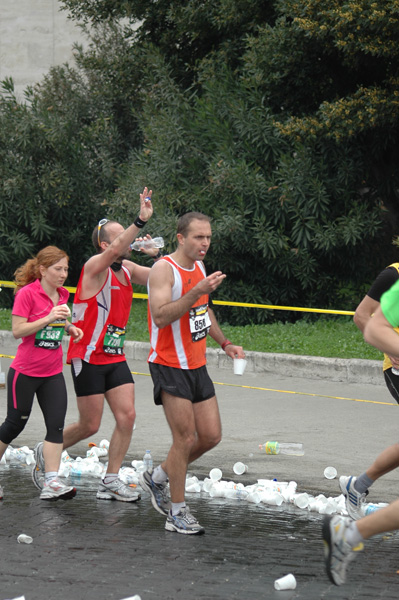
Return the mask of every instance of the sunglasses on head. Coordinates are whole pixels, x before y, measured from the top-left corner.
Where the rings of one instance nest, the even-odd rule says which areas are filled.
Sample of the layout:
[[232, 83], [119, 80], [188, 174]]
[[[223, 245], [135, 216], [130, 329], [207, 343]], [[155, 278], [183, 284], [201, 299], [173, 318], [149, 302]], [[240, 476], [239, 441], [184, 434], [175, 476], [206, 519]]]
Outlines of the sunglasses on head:
[[100, 233], [101, 227], [105, 225], [108, 221], [108, 219], [101, 219], [98, 223], [98, 246], [100, 246]]

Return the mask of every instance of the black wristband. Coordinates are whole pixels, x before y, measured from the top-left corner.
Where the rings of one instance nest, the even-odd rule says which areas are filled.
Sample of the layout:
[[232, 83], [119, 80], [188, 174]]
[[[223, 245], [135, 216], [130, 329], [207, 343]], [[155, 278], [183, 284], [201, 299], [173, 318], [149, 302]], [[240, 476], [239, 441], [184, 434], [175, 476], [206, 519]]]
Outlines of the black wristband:
[[136, 218], [133, 224], [138, 228], [140, 229], [144, 227], [147, 222], [139, 218], [141, 217], [136, 217]]

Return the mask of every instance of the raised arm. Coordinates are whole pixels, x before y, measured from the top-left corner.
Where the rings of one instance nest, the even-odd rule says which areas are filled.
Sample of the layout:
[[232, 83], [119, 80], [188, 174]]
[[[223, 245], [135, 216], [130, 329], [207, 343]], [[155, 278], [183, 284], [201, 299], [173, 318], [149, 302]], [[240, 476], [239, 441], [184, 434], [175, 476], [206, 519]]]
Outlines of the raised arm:
[[151, 199], [152, 191], [145, 188], [140, 195], [140, 210], [139, 217], [128, 227], [119, 234], [111, 243], [106, 245], [103, 252], [90, 258], [85, 267], [85, 276], [91, 277], [95, 277], [104, 271], [116, 260], [127, 253], [130, 245], [140, 232], [145, 223], [149, 220], [153, 213], [153, 209]]

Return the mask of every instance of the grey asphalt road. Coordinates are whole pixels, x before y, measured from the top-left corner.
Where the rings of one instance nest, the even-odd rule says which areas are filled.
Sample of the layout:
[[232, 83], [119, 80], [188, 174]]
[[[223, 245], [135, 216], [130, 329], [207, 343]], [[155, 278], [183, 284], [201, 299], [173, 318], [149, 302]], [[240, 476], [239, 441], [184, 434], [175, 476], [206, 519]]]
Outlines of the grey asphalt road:
[[[378, 537], [368, 542], [364, 553], [352, 564], [348, 583], [340, 588], [333, 586], [325, 575], [320, 534], [322, 516], [285, 505], [274, 507], [193, 494], [187, 498], [190, 506], [206, 529], [206, 536], [182, 536], [164, 531], [164, 518], [153, 510], [146, 493], [136, 505], [95, 500], [96, 480], [83, 478], [75, 483], [79, 492], [72, 501], [51, 503], [40, 501], [27, 467], [0, 467], [0, 478], [6, 496], [0, 504], [2, 549], [0, 584], [0, 600], [24, 596], [26, 600], [63, 600], [74, 596], [78, 600], [120, 600], [138, 594], [143, 599], [191, 599], [312, 598], [397, 598], [399, 594], [398, 534]], [[189, 471], [203, 480], [213, 467], [220, 467], [224, 478], [249, 484], [261, 479], [295, 480], [299, 491], [334, 496], [339, 494], [337, 479], [328, 481], [323, 475], [325, 466], [333, 465], [341, 474], [360, 474], [380, 451], [398, 438], [399, 407], [390, 396], [381, 378], [381, 384], [337, 382], [308, 377], [290, 377], [289, 363], [285, 374], [250, 371], [240, 377], [233, 375], [233, 369], [208, 367], [217, 392], [223, 422], [223, 439], [219, 446], [193, 464]], [[125, 464], [142, 457], [148, 447], [156, 464], [163, 459], [170, 445], [170, 435], [161, 408], [153, 406], [151, 381], [146, 362], [128, 359], [136, 381], [137, 422]], [[303, 457], [268, 456], [258, 450], [258, 444], [271, 440], [303, 442], [306, 451]], [[375, 484], [370, 494], [370, 502], [388, 502], [398, 497], [398, 472], [393, 472]], [[36, 405], [27, 426], [14, 445], [33, 447], [45, 432], [40, 411]], [[85, 455], [88, 441], [109, 440], [113, 426], [112, 416], [106, 406], [101, 428], [96, 436], [70, 449], [70, 455]], [[289, 572], [295, 573], [297, 587], [294, 591], [275, 592], [273, 581]], [[66, 423], [74, 421], [77, 413], [69, 367], [64, 368], [70, 398]], [[233, 464], [240, 460], [248, 465], [248, 472], [242, 477], [233, 474]], [[23, 531], [34, 538], [32, 545], [19, 545], [15, 539]], [[0, 390], [0, 419], [6, 414], [5, 391]], [[1, 358], [2, 369], [6, 372], [11, 359]], [[12, 347], [3, 346], [3, 354], [12, 353]]]

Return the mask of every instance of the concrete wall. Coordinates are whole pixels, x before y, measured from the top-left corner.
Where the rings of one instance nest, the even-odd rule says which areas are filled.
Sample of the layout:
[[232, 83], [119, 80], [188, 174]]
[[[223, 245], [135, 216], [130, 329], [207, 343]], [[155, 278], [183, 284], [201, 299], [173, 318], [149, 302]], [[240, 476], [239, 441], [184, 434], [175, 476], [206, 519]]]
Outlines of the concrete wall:
[[80, 29], [68, 18], [66, 11], [60, 11], [60, 3], [56, 0], [0, 0], [0, 81], [9, 75], [13, 78], [18, 96], [22, 97], [23, 91], [27, 86], [39, 81], [48, 72], [49, 68], [66, 62], [73, 62], [72, 46], [74, 42], [84, 43], [85, 39]]

